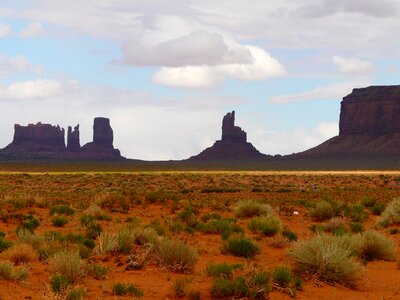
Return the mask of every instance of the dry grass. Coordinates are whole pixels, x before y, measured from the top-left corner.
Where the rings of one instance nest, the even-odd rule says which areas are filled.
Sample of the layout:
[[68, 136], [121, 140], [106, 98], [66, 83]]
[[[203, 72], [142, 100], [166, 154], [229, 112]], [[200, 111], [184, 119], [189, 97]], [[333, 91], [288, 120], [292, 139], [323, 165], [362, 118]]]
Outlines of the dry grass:
[[38, 255], [31, 245], [27, 244], [16, 244], [3, 253], [2, 256], [11, 261], [15, 264], [17, 265], [25, 263], [34, 262], [38, 260]]
[[77, 251], [63, 251], [55, 254], [49, 258], [49, 263], [52, 274], [60, 274], [65, 276], [71, 282], [78, 282], [83, 276], [85, 274], [84, 269], [85, 263], [81, 259]]
[[191, 272], [194, 266], [197, 262], [199, 258], [198, 252], [194, 249], [179, 240], [170, 240], [166, 238], [162, 238], [157, 247], [157, 253], [159, 260], [161, 266], [169, 268], [177, 272]]
[[379, 226], [386, 227], [392, 224], [400, 224], [400, 198], [396, 198], [389, 203], [386, 208], [382, 213], [377, 222], [378, 227]]

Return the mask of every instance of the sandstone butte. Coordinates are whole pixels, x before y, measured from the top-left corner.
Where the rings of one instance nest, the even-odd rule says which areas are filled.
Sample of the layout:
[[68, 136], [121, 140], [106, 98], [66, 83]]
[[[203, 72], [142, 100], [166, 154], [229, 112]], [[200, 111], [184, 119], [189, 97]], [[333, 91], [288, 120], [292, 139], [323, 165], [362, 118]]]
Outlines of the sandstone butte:
[[400, 86], [373, 86], [365, 88], [355, 88], [352, 93], [344, 97], [341, 103], [341, 108], [339, 126], [339, 135], [334, 137], [315, 147], [301, 153], [296, 154], [295, 156], [320, 156], [343, 157], [353, 156], [357, 157], [361, 156], [380, 157], [396, 156], [400, 155]]
[[113, 143], [113, 131], [111, 127], [109, 119], [100, 117], [94, 118], [93, 133], [93, 141], [81, 147], [80, 144], [79, 125], [75, 126], [74, 129], [68, 126], [67, 145], [65, 145], [65, 130], [59, 126], [55, 126], [48, 124], [44, 124], [40, 123], [23, 126], [15, 123], [14, 130], [14, 137], [12, 142], [2, 150], [2, 153], [13, 158], [44, 158], [67, 159], [123, 159], [119, 150], [114, 148]]
[[259, 152], [251, 143], [247, 142], [247, 134], [239, 127], [235, 125], [235, 110], [225, 115], [222, 122], [222, 139], [217, 141], [212, 146], [206, 149], [196, 156], [192, 156], [189, 160], [212, 160], [227, 159], [238, 160], [258, 158], [266, 157], [266, 155]]

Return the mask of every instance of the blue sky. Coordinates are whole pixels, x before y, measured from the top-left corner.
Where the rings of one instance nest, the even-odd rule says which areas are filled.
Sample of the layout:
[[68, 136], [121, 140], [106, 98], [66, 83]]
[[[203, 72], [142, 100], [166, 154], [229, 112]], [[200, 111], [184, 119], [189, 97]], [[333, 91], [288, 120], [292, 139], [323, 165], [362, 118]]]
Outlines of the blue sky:
[[227, 111], [236, 110], [237, 124], [247, 131], [249, 140], [262, 152], [270, 154], [299, 152], [316, 145], [337, 134], [341, 98], [351, 92], [352, 88], [373, 85], [397, 84], [400, 70], [398, 34], [400, 27], [400, 4], [394, 0], [298, 0], [264, 1], [258, 0], [184, 1], [88, 0], [84, 1], [20, 0], [3, 0], [0, 5], [0, 147], [6, 146], [12, 139], [14, 123], [27, 124], [39, 121], [64, 126], [81, 124], [81, 145], [90, 141], [93, 116], [108, 116], [114, 129], [115, 144], [126, 157], [152, 160], [183, 159], [196, 154], [219, 138], [222, 118]]

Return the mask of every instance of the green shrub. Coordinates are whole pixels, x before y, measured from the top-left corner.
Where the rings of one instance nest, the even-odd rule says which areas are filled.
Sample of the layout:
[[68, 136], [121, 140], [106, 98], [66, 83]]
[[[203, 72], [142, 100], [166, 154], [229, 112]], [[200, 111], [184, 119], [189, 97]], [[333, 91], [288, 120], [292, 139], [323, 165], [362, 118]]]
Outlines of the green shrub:
[[351, 222], [350, 228], [351, 232], [356, 233], [360, 233], [364, 232], [364, 227], [362, 223], [358, 222], [353, 222], [352, 224]]
[[335, 216], [334, 215], [334, 208], [330, 202], [323, 200], [321, 201], [316, 203], [314, 207], [315, 208], [310, 209], [309, 212], [312, 218], [318, 221], [324, 221], [330, 219]]
[[62, 274], [54, 274], [50, 279], [50, 284], [53, 292], [56, 293], [60, 293], [66, 290], [70, 283], [69, 279], [64, 275]]
[[11, 242], [6, 240], [2, 237], [0, 239], [0, 253], [4, 251], [5, 250], [6, 250], [11, 247], [12, 243]]
[[274, 215], [270, 214], [269, 214], [265, 216], [255, 217], [249, 222], [248, 226], [251, 231], [261, 233], [267, 236], [272, 236], [282, 230], [282, 225], [280, 219]]
[[139, 234], [139, 232], [127, 227], [120, 230], [117, 234], [117, 244], [118, 250], [122, 252], [127, 254], [131, 251], [132, 247], [135, 243], [136, 238]]
[[251, 258], [255, 256], [256, 254], [260, 252], [260, 248], [258, 244], [252, 240], [249, 239], [244, 237], [232, 237], [228, 239], [224, 245], [224, 249], [230, 253], [236, 256], [246, 257], [247, 258]]
[[6, 235], [3, 231], [0, 231], [0, 239], [4, 239]]
[[106, 279], [110, 268], [108, 267], [95, 264], [96, 265], [90, 265], [88, 268], [88, 273], [94, 277], [95, 279], [100, 280]]
[[25, 281], [28, 277], [30, 273], [29, 274], [29, 269], [26, 267], [22, 267], [14, 271], [12, 276], [14, 281]]
[[53, 226], [60, 227], [62, 227], [68, 223], [68, 219], [64, 217], [59, 217], [57, 216], [52, 218], [52, 222]]
[[196, 216], [198, 212], [191, 207], [187, 207], [178, 213], [178, 217], [182, 222], [191, 227], [195, 225], [197, 221]]
[[376, 203], [373, 207], [369, 208], [372, 214], [377, 215], [381, 215], [385, 208], [385, 204], [381, 202]]
[[29, 232], [33, 232], [40, 224], [40, 220], [36, 217], [31, 215], [27, 215], [25, 219], [21, 222], [20, 226], [17, 228], [17, 232], [22, 229], [25, 229], [31, 231]]
[[115, 283], [112, 288], [112, 290], [113, 294], [117, 296], [130, 295], [136, 297], [142, 297], [143, 295], [143, 291], [139, 288], [132, 284], [129, 284]]
[[13, 278], [13, 264], [10, 262], [8, 262], [0, 261], [0, 279], [8, 280], [12, 280]]
[[291, 284], [293, 279], [292, 276], [292, 275], [289, 269], [285, 267], [276, 267], [273, 272], [272, 274], [272, 278], [275, 283], [282, 287], [287, 287]]
[[345, 285], [354, 286], [362, 276], [362, 269], [361, 265], [354, 256], [357, 254], [357, 239], [346, 236], [339, 237], [322, 234], [316, 234], [312, 239], [298, 242], [289, 250], [289, 256], [293, 264], [293, 270], [298, 274], [315, 274], [321, 279], [330, 282], [338, 282]]
[[49, 262], [50, 268], [52, 273], [56, 274], [57, 273], [64, 276], [72, 283], [79, 281], [84, 274], [84, 263], [81, 261], [80, 256], [78, 251], [59, 251], [49, 258]]
[[389, 239], [385, 236], [381, 234], [376, 231], [371, 230], [365, 232], [361, 234], [362, 240], [362, 246], [360, 255], [367, 261], [376, 260], [384, 260], [393, 261], [395, 258], [395, 247], [394, 242]]
[[50, 215], [52, 216], [56, 214], [59, 215], [73, 215], [75, 211], [67, 205], [59, 205], [51, 207], [50, 211]]
[[86, 226], [86, 232], [85, 234], [86, 238], [92, 239], [96, 239], [103, 231], [102, 227], [100, 224], [96, 223], [92, 223]]
[[171, 240], [164, 238], [158, 243], [157, 252], [160, 264], [173, 270], [177, 272], [184, 272], [191, 271], [198, 260], [198, 254], [196, 250], [190, 247], [182, 242], [178, 240]]
[[238, 298], [251, 297], [252, 295], [250, 290], [247, 284], [245, 279], [243, 277], [239, 277], [235, 279], [228, 279], [221, 277], [219, 277], [214, 280], [211, 290], [211, 296], [214, 298], [223, 298], [227, 297]]
[[224, 264], [212, 264], [208, 266], [207, 267], [207, 271], [208, 275], [216, 277], [220, 277], [221, 276], [227, 278], [232, 278], [233, 272], [234, 270], [239, 269], [243, 269], [243, 265], [241, 264], [235, 264], [229, 265], [231, 264], [222, 263]]
[[347, 229], [344, 222], [341, 218], [335, 217], [326, 222], [324, 225], [325, 227], [325, 231], [333, 233], [334, 235], [338, 235], [339, 236], [347, 233]]
[[268, 204], [262, 204], [257, 202], [253, 200], [243, 200], [238, 202], [235, 209], [234, 208], [234, 212], [236, 216], [241, 218], [245, 218], [270, 214], [274, 214], [274, 211], [272, 207]]
[[348, 218], [349, 216], [353, 222], [363, 222], [368, 219], [368, 213], [364, 211], [364, 207], [361, 205], [353, 205], [349, 207], [349, 208], [346, 212], [345, 210], [345, 214]]
[[81, 288], [74, 288], [69, 291], [67, 296], [67, 300], [82, 300], [86, 294], [85, 290]]
[[400, 232], [399, 229], [395, 228], [391, 228], [390, 230], [389, 228], [389, 233], [393, 235], [396, 234], [398, 234]]
[[400, 198], [396, 198], [389, 203], [386, 208], [382, 213], [380, 217], [376, 223], [380, 226], [386, 227], [389, 225], [396, 224], [400, 224]]
[[282, 231], [282, 235], [289, 241], [297, 241], [297, 237], [298, 238], [296, 233], [286, 228]]
[[227, 239], [232, 233], [242, 233], [243, 231], [238, 225], [234, 224], [234, 220], [230, 219], [222, 219], [218, 220], [214, 219], [205, 224], [199, 223], [198, 223], [196, 228], [201, 231], [205, 233], [219, 233], [223, 239]]
[[180, 298], [184, 296], [187, 292], [188, 288], [188, 284], [190, 283], [190, 279], [185, 277], [181, 277], [174, 280], [173, 287], [174, 295], [176, 298]]

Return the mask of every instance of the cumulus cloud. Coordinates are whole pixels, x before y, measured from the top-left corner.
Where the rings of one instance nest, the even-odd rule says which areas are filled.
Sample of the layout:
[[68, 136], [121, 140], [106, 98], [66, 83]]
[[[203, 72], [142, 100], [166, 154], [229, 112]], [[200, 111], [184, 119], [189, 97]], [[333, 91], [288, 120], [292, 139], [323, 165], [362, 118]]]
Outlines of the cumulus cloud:
[[333, 56], [333, 61], [340, 73], [342, 73], [346, 75], [367, 75], [375, 71], [375, 66], [371, 63], [365, 60], [362, 60], [354, 58], [347, 58], [339, 56]]
[[4, 86], [0, 86], [0, 99], [7, 100], [35, 99], [39, 99], [44, 98], [56, 96], [57, 94], [61, 93], [61, 89], [62, 87], [60, 83], [54, 80], [40, 79], [35, 80], [31, 80], [19, 82], [15, 82]]
[[44, 35], [45, 33], [45, 31], [43, 27], [41, 22], [30, 22], [24, 29], [20, 31], [19, 36], [23, 38], [30, 38]]
[[156, 83], [173, 87], [183, 87], [187, 88], [196, 87], [200, 88], [209, 87], [216, 85], [223, 81], [226, 78], [231, 78], [244, 81], [261, 80], [272, 77], [282, 76], [286, 74], [285, 68], [281, 65], [279, 61], [274, 58], [267, 52], [259, 47], [251, 46], [245, 46], [245, 47], [253, 57], [252, 63], [246, 64], [226, 64], [214, 66], [192, 66], [173, 68], [163, 68], [154, 75], [153, 79]]
[[358, 88], [368, 86], [368, 82], [358, 81], [346, 82], [330, 84], [325, 86], [318, 87], [309, 91], [296, 94], [288, 95], [282, 95], [274, 96], [269, 99], [269, 102], [274, 103], [286, 103], [303, 101], [310, 100], [319, 100], [336, 99], [340, 99], [351, 92], [353, 88]]
[[0, 23], [0, 38], [2, 38], [9, 34], [11, 31], [11, 26], [10, 26], [6, 24]]

